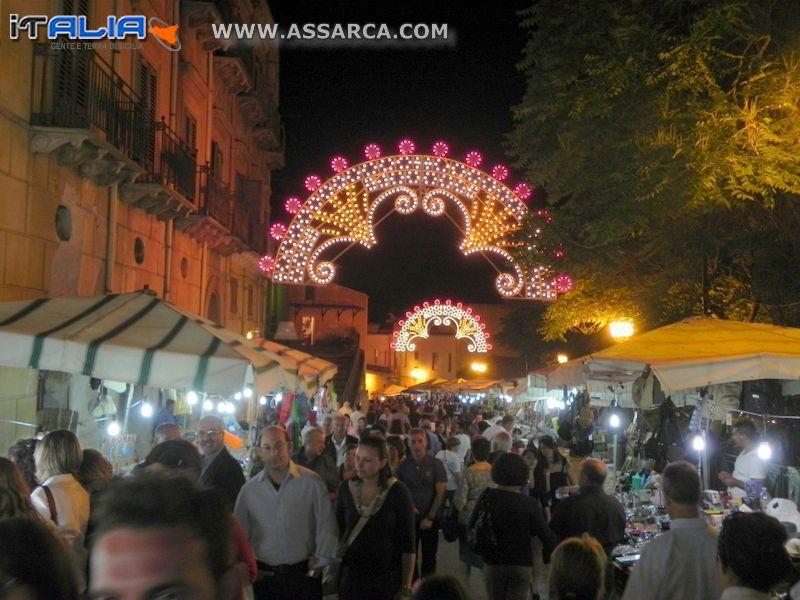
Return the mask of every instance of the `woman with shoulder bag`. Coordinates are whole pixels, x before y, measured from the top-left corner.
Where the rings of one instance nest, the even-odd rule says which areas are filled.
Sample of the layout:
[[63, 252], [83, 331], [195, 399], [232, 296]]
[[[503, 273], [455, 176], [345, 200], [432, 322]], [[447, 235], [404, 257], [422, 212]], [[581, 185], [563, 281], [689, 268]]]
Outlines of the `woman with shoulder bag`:
[[392, 476], [388, 464], [388, 452], [385, 440], [381, 437], [365, 437], [360, 440], [356, 453], [356, 474], [348, 481], [343, 481], [338, 488], [336, 503], [336, 517], [342, 534], [340, 551], [341, 567], [338, 591], [340, 600], [392, 600], [396, 598], [410, 598], [415, 558], [415, 526], [413, 501], [407, 487]]

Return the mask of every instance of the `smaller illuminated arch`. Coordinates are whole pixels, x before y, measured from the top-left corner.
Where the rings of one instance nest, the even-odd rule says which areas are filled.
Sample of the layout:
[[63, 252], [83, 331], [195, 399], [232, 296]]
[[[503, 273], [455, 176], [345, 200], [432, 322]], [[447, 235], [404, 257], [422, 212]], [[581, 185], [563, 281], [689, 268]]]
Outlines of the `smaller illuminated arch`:
[[415, 306], [413, 311], [407, 311], [406, 318], [398, 321], [390, 347], [398, 352], [413, 352], [416, 348], [415, 340], [429, 338], [429, 326], [455, 326], [455, 339], [466, 339], [468, 343], [468, 351], [478, 353], [486, 353], [492, 349], [492, 345], [486, 341], [491, 336], [485, 329], [485, 324], [480, 322], [482, 317], [474, 313], [470, 307], [464, 307], [461, 302], [453, 304], [451, 300], [447, 300], [443, 303], [436, 299], [433, 303], [425, 302], [421, 306]]

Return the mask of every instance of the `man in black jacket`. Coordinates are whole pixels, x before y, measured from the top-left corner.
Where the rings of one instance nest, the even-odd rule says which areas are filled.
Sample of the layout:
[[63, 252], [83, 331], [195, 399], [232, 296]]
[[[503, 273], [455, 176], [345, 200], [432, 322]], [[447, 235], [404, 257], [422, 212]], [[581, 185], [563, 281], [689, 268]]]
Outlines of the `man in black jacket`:
[[333, 429], [332, 434], [326, 436], [324, 452], [330, 456], [335, 462], [337, 467], [345, 462], [347, 446], [351, 444], [358, 444], [358, 438], [347, 434], [347, 421], [344, 415], [336, 415], [333, 420]]
[[608, 556], [614, 547], [624, 540], [626, 518], [624, 507], [616, 498], [605, 493], [603, 487], [608, 472], [602, 461], [595, 459], [586, 459], [580, 464], [579, 481], [580, 489], [578, 495], [564, 499], [555, 508], [549, 526], [562, 540], [569, 537], [579, 537], [585, 532], [594, 537], [602, 544]]
[[203, 464], [201, 478], [201, 482], [218, 489], [222, 492], [229, 504], [229, 508], [232, 510], [240, 489], [245, 481], [242, 469], [237, 460], [230, 455], [224, 444], [224, 425], [221, 419], [215, 416], [205, 416], [198, 425], [198, 441], [203, 457]]

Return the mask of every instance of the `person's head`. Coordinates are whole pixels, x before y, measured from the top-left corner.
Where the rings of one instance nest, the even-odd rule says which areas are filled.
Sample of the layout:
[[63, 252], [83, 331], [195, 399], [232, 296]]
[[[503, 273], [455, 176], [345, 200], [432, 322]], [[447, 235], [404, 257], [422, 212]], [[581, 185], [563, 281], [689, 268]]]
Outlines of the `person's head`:
[[325, 435], [321, 428], [313, 427], [308, 427], [303, 432], [303, 444], [305, 453], [312, 459], [321, 456], [325, 447]]
[[461, 440], [454, 436], [452, 436], [446, 439], [445, 445], [448, 450], [455, 452], [457, 452], [461, 445]]
[[26, 481], [28, 487], [32, 489], [38, 485], [34, 455], [37, 442], [37, 438], [28, 438], [19, 440], [9, 448], [8, 454], [8, 458], [17, 465]]
[[753, 447], [759, 439], [759, 436], [757, 428], [754, 422], [748, 418], [738, 420], [734, 425], [733, 430], [733, 438], [737, 447], [748, 449]]
[[158, 444], [168, 440], [178, 440], [182, 439], [182, 430], [177, 424], [169, 423], [163, 423], [156, 428], [154, 434], [154, 440], [155, 444]]
[[454, 434], [460, 434], [467, 430], [467, 426], [463, 421], [459, 419], [455, 419], [452, 421], [453, 431]]
[[328, 416], [323, 419], [322, 424], [324, 432], [325, 430], [326, 435], [331, 433], [333, 424], [333, 418], [330, 416]]
[[234, 568], [235, 560], [231, 538], [230, 519], [224, 498], [214, 489], [201, 490], [183, 477], [171, 478], [150, 474], [138, 479], [115, 481], [103, 495], [92, 517], [94, 526], [90, 562], [90, 596], [133, 598], [151, 597], [158, 591], [171, 592], [176, 596], [211, 600], [241, 597], [242, 590], [238, 574]]
[[389, 456], [386, 441], [382, 438], [367, 436], [361, 439], [356, 450], [356, 474], [359, 479], [364, 480], [376, 480], [381, 487], [386, 487], [389, 479], [391, 476], [391, 471], [388, 464]]
[[468, 600], [469, 596], [462, 583], [454, 575], [431, 575], [416, 582], [413, 592], [413, 600]]
[[288, 467], [290, 454], [292, 451], [292, 445], [287, 431], [277, 426], [271, 426], [264, 429], [261, 434], [260, 451], [262, 459], [269, 470], [278, 471]]
[[10, 459], [0, 458], [0, 519], [25, 516], [29, 517], [34, 515], [34, 509], [29, 498], [30, 490], [20, 470]]
[[204, 455], [209, 455], [214, 454], [220, 451], [224, 448], [224, 433], [225, 429], [223, 421], [219, 417], [212, 415], [207, 415], [201, 419], [198, 425], [198, 444], [201, 451]]
[[37, 446], [34, 454], [36, 466], [37, 479], [42, 482], [54, 475], [65, 474], [77, 475], [83, 456], [81, 446], [75, 434], [67, 430], [57, 430], [47, 434]]
[[502, 431], [497, 433], [496, 433], [492, 440], [491, 444], [493, 449], [493, 451], [506, 453], [511, 451], [512, 445], [512, 439], [509, 433]]
[[174, 411], [175, 404], [175, 400], [170, 398], [166, 400], [165, 404], [165, 408], [168, 412], [173, 413]]
[[432, 424], [431, 419], [427, 417], [422, 417], [424, 418], [421, 418], [419, 423], [419, 427], [427, 431], [431, 431], [432, 429]]
[[735, 511], [725, 518], [718, 538], [717, 549], [718, 569], [723, 587], [740, 586], [766, 592], [790, 574], [791, 563], [784, 545], [788, 536], [784, 527], [777, 519], [760, 512], [747, 513]]
[[522, 457], [529, 469], [535, 469], [538, 463], [538, 456], [535, 450], [531, 448], [526, 448], [522, 453]]
[[521, 456], [511, 453], [504, 453], [495, 459], [491, 469], [491, 475], [492, 481], [499, 486], [520, 487], [527, 483], [529, 474], [527, 466]]
[[0, 598], [16, 599], [78, 600], [80, 596], [73, 568], [73, 563], [64, 544], [40, 521], [35, 519], [18, 517], [0, 520]]
[[544, 465], [549, 465], [561, 461], [562, 457], [558, 449], [556, 441], [550, 436], [544, 436], [539, 440], [538, 447], [540, 457], [540, 461]]
[[333, 419], [333, 423], [332, 427], [333, 435], [340, 439], [346, 435], [347, 429], [347, 423], [348, 419], [343, 415], [336, 415]]
[[668, 511], [673, 504], [688, 508], [696, 509], [701, 499], [701, 483], [696, 467], [685, 461], [675, 461], [666, 466], [662, 474], [662, 487]]
[[489, 441], [482, 437], [477, 437], [471, 441], [471, 449], [473, 457], [476, 462], [483, 462], [487, 461], [491, 450], [491, 445]]
[[390, 465], [396, 465], [405, 457], [406, 448], [403, 440], [400, 436], [394, 435], [389, 435], [386, 439], [389, 452], [389, 459]]
[[355, 468], [356, 462], [356, 451], [359, 445], [350, 443], [346, 446], [345, 463], [346, 467], [349, 469]]
[[491, 427], [491, 425], [486, 421], [479, 421], [477, 424], [477, 428], [481, 434]]
[[80, 482], [87, 490], [92, 491], [110, 480], [113, 476], [113, 466], [100, 451], [93, 449], [83, 449], [83, 458], [78, 472], [77, 477]]
[[422, 458], [426, 455], [427, 451], [428, 438], [425, 430], [420, 428], [413, 428], [409, 434], [409, 438], [412, 457], [418, 460]]
[[182, 440], [168, 440], [157, 445], [149, 452], [144, 462], [145, 469], [144, 473], [160, 472], [166, 474], [184, 476], [194, 483], [199, 481], [202, 469], [202, 458], [196, 446], [188, 441]]
[[511, 432], [514, 426], [515, 422], [515, 417], [511, 415], [506, 415], [501, 418], [500, 424], [506, 431]]
[[512, 429], [511, 434], [512, 432], [512, 437], [515, 441], [521, 439], [522, 435], [522, 431], [520, 428], [516, 427]]
[[580, 463], [579, 476], [578, 478], [580, 486], [602, 486], [605, 482], [607, 474], [607, 469], [603, 461], [596, 459], [590, 458], [584, 460]]
[[357, 432], [361, 433], [365, 429], [367, 424], [366, 422], [366, 418], [364, 417], [359, 417], [357, 420], [356, 428]]
[[593, 600], [603, 597], [607, 557], [600, 542], [594, 538], [585, 535], [580, 538], [575, 537], [566, 539], [559, 544], [553, 552], [551, 557], [549, 581], [551, 590], [555, 590], [560, 600], [568, 599], [573, 600]]

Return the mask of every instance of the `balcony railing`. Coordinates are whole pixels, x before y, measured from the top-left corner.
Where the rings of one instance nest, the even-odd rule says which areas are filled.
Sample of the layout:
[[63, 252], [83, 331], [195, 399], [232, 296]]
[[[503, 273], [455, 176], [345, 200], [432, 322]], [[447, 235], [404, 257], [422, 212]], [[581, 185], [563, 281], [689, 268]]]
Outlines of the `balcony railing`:
[[155, 155], [155, 136], [154, 125], [146, 107], [136, 94], [108, 64], [91, 50], [72, 51], [64, 50], [51, 50], [49, 44], [35, 44], [34, 49], [34, 62], [31, 125], [38, 126], [83, 129], [88, 129], [148, 171], [152, 171]]
[[196, 160], [196, 149], [191, 148], [179, 138], [175, 132], [169, 128], [163, 119], [154, 126], [155, 133], [156, 151], [155, 167], [152, 172], [144, 176], [140, 181], [158, 183], [172, 188], [188, 200], [195, 201], [198, 170]]

